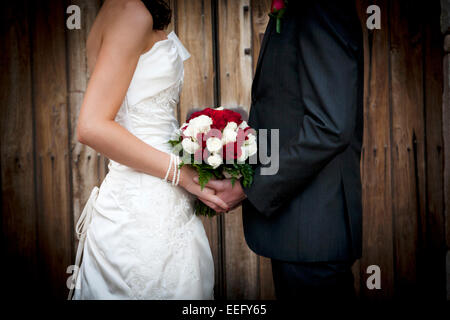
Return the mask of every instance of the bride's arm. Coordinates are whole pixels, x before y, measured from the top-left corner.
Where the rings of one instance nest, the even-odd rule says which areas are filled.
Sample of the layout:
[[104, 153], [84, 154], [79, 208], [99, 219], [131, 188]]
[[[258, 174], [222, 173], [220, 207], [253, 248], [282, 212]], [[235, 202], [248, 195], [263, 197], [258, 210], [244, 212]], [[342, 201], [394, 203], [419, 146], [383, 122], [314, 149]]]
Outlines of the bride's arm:
[[[150, 175], [163, 178], [168, 170], [170, 155], [160, 151], [148, 145], [114, 121], [116, 115], [125, 96], [140, 56], [145, 51], [149, 32], [152, 32], [153, 23], [151, 15], [145, 10], [139, 7], [139, 3], [133, 3], [124, 8], [111, 23], [103, 37], [101, 46], [92, 75], [85, 94], [78, 121], [77, 130], [78, 141], [91, 147], [110, 159]], [[227, 210], [226, 204], [209, 190], [203, 191], [192, 181], [197, 172], [185, 165], [181, 170], [179, 185], [200, 198], [214, 204], [214, 209], [218, 211]]]

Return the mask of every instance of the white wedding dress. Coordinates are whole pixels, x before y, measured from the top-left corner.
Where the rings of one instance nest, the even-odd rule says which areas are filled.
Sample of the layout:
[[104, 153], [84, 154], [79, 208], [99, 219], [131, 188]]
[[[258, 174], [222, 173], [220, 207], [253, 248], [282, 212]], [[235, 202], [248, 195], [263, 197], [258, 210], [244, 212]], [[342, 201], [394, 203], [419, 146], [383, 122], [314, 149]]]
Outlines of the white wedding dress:
[[[193, 197], [183, 189], [156, 177], [139, 172], [111, 160], [108, 173], [99, 188], [94, 188], [77, 225], [77, 231], [80, 241], [76, 264], [82, 261], [78, 274], [74, 273], [75, 291], [72, 299], [213, 299], [214, 265], [207, 237], [200, 219], [194, 214]], [[169, 153], [171, 148], [168, 142], [179, 126], [173, 112], [178, 102], [184, 75], [183, 63], [190, 55], [173, 32], [166, 39], [155, 43], [151, 50], [141, 56], [123, 103], [115, 120], [136, 136], [155, 148]]]

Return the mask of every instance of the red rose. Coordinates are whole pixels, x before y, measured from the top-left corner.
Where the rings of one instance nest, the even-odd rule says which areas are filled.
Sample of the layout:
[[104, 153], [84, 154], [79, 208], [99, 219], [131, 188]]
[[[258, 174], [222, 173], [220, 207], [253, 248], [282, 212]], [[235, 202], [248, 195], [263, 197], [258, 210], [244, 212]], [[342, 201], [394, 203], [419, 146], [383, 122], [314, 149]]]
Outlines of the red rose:
[[213, 128], [210, 129], [205, 135], [204, 139], [207, 140], [212, 137], [216, 137], [217, 138], [222, 139], [222, 132], [220, 130]]
[[248, 134], [247, 131], [242, 129], [238, 129], [237, 136], [237, 141], [241, 141], [244, 142], [242, 141], [249, 139], [247, 138]]
[[286, 7], [285, 4], [284, 0], [272, 0], [271, 8], [271, 12], [274, 13], [276, 11], [278, 11], [285, 8]]
[[276, 31], [277, 33], [281, 33], [281, 20], [283, 17], [286, 10], [286, 2], [282, 0], [272, 0], [271, 9], [269, 16], [276, 18]]
[[224, 160], [235, 159], [239, 158], [242, 154], [242, 148], [241, 150], [242, 142], [237, 141], [235, 142], [231, 142], [223, 146], [223, 156]]
[[238, 113], [231, 110], [223, 110], [222, 113], [223, 113], [227, 123], [230, 122], [234, 122], [238, 124], [236, 125], [240, 125], [242, 122], [241, 115]]
[[239, 126], [242, 122], [241, 115], [237, 112], [230, 110], [225, 109], [223, 110], [218, 110], [210, 108], [207, 108], [203, 110], [193, 113], [187, 121], [187, 124], [192, 119], [197, 117], [201, 115], [205, 115], [210, 117], [213, 121], [212, 128], [222, 131], [226, 126], [230, 122], [236, 122]]

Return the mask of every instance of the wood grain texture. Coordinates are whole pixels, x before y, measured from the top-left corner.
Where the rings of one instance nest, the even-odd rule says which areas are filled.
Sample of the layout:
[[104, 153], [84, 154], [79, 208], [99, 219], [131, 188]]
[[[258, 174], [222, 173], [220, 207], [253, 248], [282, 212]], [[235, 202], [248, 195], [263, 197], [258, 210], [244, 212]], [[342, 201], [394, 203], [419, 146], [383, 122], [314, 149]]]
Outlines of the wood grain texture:
[[[232, 1], [218, 0], [218, 29], [220, 68], [220, 105], [227, 107], [239, 106], [249, 107], [253, 64], [251, 52], [251, 17], [249, 0]], [[228, 299], [255, 299], [259, 298], [258, 281], [258, 258], [248, 247], [244, 238], [241, 212], [241, 208], [224, 215], [224, 235], [225, 259], [224, 263], [225, 273], [226, 295]]]
[[269, 19], [268, 13], [270, 12], [271, 0], [251, 0], [252, 24], [252, 46], [253, 66], [253, 70], [255, 71], [259, 55], [261, 45], [264, 35]]
[[450, 49], [448, 49], [444, 57], [443, 63], [444, 85], [442, 116], [443, 124], [442, 122], [443, 134], [443, 148], [445, 156], [444, 159], [444, 172], [443, 176], [444, 180], [444, 196], [445, 218], [446, 237], [447, 257], [447, 299], [450, 299], [450, 250], [447, 249], [450, 248]]
[[445, 263], [445, 232], [443, 171], [442, 110], [443, 75], [442, 68], [443, 57], [442, 46], [442, 37], [439, 33], [440, 27], [438, 17], [440, 13], [440, 7], [438, 2], [433, 2], [423, 8], [424, 26], [424, 39], [423, 43], [424, 53], [423, 79], [424, 83], [424, 111], [426, 135], [426, 231], [424, 238], [425, 254], [423, 258], [424, 262], [424, 269], [422, 273], [424, 277], [421, 282], [424, 292], [428, 292], [428, 299], [439, 299], [445, 295], [445, 282], [446, 276]]
[[33, 90], [35, 109], [35, 126], [36, 156], [38, 211], [37, 221], [38, 235], [38, 268], [41, 284], [40, 289], [43, 295], [61, 298], [67, 294], [66, 281], [67, 276], [66, 269], [72, 262], [72, 219], [70, 206], [69, 173], [69, 140], [67, 100], [67, 84], [65, 48], [65, 9], [63, 1], [46, 0], [33, 3], [33, 22], [31, 26], [32, 43], [33, 79]]
[[[254, 74], [256, 67], [262, 41], [269, 19], [268, 13], [270, 12], [271, 0], [252, 0], [251, 3], [252, 33], [252, 45], [253, 73]], [[271, 300], [275, 299], [275, 293], [270, 259], [258, 255], [259, 298]]]
[[167, 33], [170, 33], [171, 31], [175, 31], [173, 32], [177, 33], [176, 23], [177, 17], [177, 9], [176, 5], [177, 1], [175, 0], [169, 0], [168, 2], [170, 7], [172, 11], [172, 17], [171, 22], [167, 28]]
[[212, 21], [211, 0], [194, 1], [184, 0], [178, 0], [176, 5], [177, 9], [177, 24], [178, 35], [180, 39], [191, 54], [191, 58], [185, 61], [185, 75], [183, 89], [181, 98], [180, 123], [185, 122], [187, 112], [193, 108], [201, 108], [214, 105], [214, 78], [212, 31]]
[[[382, 15], [381, 30], [370, 31], [364, 26], [367, 18], [366, 11], [369, 1], [358, 1], [358, 9], [363, 26], [364, 40], [365, 77], [364, 102], [364, 135], [361, 165], [363, 192], [363, 256], [360, 263], [361, 271], [360, 279], [361, 283], [361, 296], [375, 299], [392, 297], [394, 280], [393, 275], [393, 243], [391, 169], [391, 145], [389, 85], [390, 81], [389, 56], [389, 39], [388, 18], [387, 14]], [[382, 290], [368, 290], [366, 284], [367, 275], [366, 270], [369, 265], [378, 265], [382, 271], [381, 286]], [[388, 1], [382, 0], [375, 3], [381, 8], [382, 12], [387, 13]]]
[[391, 28], [390, 32], [391, 48], [392, 108], [392, 168], [394, 221], [396, 294], [403, 296], [413, 296], [418, 294], [414, 285], [417, 281], [417, 274], [423, 251], [423, 237], [425, 230], [425, 184], [426, 180], [425, 163], [425, 140], [423, 106], [424, 97], [423, 88], [423, 48], [422, 43], [423, 31], [422, 8], [420, 4], [408, 1], [391, 1], [390, 13], [391, 17]]
[[18, 298], [34, 299], [36, 291], [37, 272], [36, 268], [37, 256], [36, 207], [35, 188], [34, 177], [35, 179], [33, 144], [34, 131], [33, 126], [31, 70], [29, 26], [28, 16], [30, 12], [28, 1], [17, 1], [8, 4], [4, 3], [0, 6], [2, 50], [0, 52], [0, 65], [2, 71], [0, 75], [0, 149], [1, 186], [2, 190], [1, 198], [2, 248], [2, 256], [4, 272], [2, 287], [9, 297], [14, 299]]
[[[184, 0], [178, 0], [176, 4], [176, 26], [179, 38], [190, 53], [192, 57], [185, 61], [185, 75], [183, 89], [180, 101], [179, 121], [181, 125], [186, 119], [186, 114], [193, 108], [201, 108], [214, 106], [214, 71], [213, 60], [212, 13], [211, 0], [194, 1]], [[208, 218], [201, 217], [202, 221], [209, 240], [214, 260], [215, 272], [215, 286], [214, 290], [216, 298], [222, 298], [223, 294], [222, 249], [220, 241], [220, 225], [219, 221], [220, 217]]]
[[[71, 192], [71, 196], [73, 220], [75, 226], [93, 187], [100, 185], [106, 171], [106, 162], [104, 157], [91, 148], [78, 142], [76, 135], [76, 129], [79, 112], [82, 104], [89, 77], [86, 53], [86, 41], [93, 22], [100, 7], [100, 1], [96, 0], [77, 0], [66, 3], [66, 6], [71, 5], [78, 5], [81, 10], [81, 30], [67, 30], [67, 44], [68, 82], [69, 108], [70, 118], [69, 128], [70, 130], [70, 143], [71, 181], [72, 185]], [[75, 247], [73, 251], [75, 254], [78, 243], [76, 236], [73, 241]]]

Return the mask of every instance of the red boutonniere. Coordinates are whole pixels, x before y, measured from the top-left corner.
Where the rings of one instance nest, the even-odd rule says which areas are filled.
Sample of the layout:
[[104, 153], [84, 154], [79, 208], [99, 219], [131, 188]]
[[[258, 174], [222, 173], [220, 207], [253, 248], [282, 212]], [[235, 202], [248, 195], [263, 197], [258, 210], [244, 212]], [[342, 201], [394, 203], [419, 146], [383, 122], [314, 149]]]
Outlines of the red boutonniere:
[[270, 11], [269, 16], [274, 17], [276, 20], [276, 32], [279, 33], [281, 32], [281, 20], [283, 17], [285, 13], [288, 0], [272, 0], [271, 9], [271, 13]]

